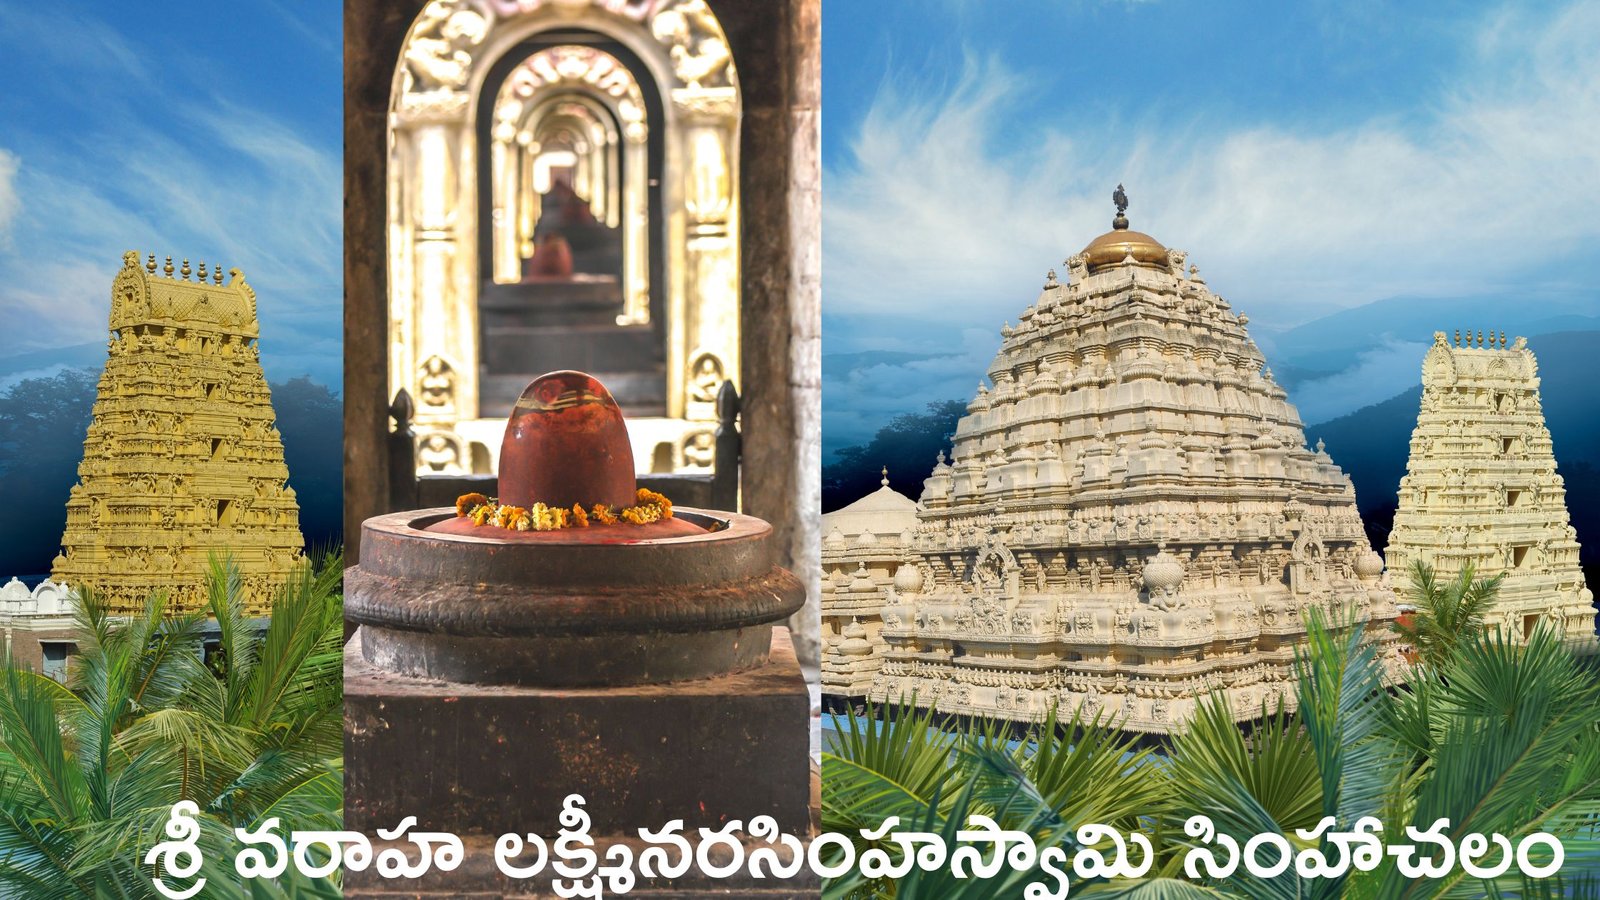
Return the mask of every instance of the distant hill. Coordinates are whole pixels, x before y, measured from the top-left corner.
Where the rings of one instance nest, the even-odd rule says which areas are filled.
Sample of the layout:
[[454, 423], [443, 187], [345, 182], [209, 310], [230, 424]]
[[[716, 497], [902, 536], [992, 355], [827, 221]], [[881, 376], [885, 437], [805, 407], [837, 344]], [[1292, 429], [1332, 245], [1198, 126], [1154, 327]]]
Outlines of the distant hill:
[[98, 372], [105, 364], [108, 350], [105, 342], [95, 342], [63, 347], [0, 356], [0, 392], [7, 389], [19, 382], [31, 378], [48, 378], [68, 369], [92, 369]]
[[[1568, 507], [1584, 551], [1585, 562], [1600, 561], [1600, 451], [1600, 394], [1592, 389], [1600, 368], [1596, 355], [1600, 342], [1600, 330], [1537, 335], [1528, 340], [1538, 359], [1541, 400], [1554, 445], [1557, 465], [1568, 489]], [[1353, 479], [1360, 508], [1372, 531], [1372, 518], [1392, 515], [1400, 479], [1405, 474], [1410, 440], [1420, 405], [1421, 383], [1398, 395], [1355, 412], [1305, 429], [1309, 441], [1324, 440], [1332, 457]], [[1417, 360], [1419, 381], [1421, 361]]]
[[1282, 372], [1300, 374], [1342, 371], [1363, 352], [1384, 343], [1386, 339], [1430, 343], [1434, 331], [1461, 329], [1504, 330], [1513, 335], [1548, 335], [1600, 330], [1600, 299], [1554, 301], [1539, 297], [1486, 296], [1471, 298], [1389, 298], [1335, 313], [1263, 339], [1276, 374]]

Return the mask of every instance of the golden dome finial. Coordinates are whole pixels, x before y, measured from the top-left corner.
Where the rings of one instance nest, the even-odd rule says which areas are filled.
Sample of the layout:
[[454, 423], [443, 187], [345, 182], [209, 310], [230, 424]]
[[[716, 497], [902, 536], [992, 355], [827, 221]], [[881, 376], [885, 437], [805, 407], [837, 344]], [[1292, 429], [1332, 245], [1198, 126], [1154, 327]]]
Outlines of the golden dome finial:
[[1169, 265], [1167, 249], [1149, 235], [1129, 230], [1129, 222], [1124, 212], [1129, 204], [1125, 188], [1119, 183], [1112, 196], [1118, 212], [1112, 223], [1112, 230], [1092, 241], [1082, 253], [1090, 274], [1100, 269], [1125, 263], [1131, 258], [1134, 264], [1155, 268], [1164, 268]]

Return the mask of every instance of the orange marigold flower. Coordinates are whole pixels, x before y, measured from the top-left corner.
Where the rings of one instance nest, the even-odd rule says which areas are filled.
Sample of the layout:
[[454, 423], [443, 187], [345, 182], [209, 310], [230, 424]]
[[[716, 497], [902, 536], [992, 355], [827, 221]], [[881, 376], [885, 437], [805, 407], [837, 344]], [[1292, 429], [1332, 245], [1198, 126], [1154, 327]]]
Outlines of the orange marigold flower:
[[575, 504], [571, 509], [572, 519], [576, 527], [588, 527], [589, 524], [587, 515], [579, 504]]
[[500, 527], [509, 529], [514, 527], [514, 523], [517, 517], [527, 517], [527, 510], [518, 506], [505, 505], [498, 507], [492, 523]]
[[616, 524], [618, 520], [616, 515], [610, 508], [603, 504], [595, 504], [590, 511], [590, 515], [594, 520], [606, 525], [612, 525]]
[[459, 496], [455, 504], [456, 514], [459, 517], [470, 515], [474, 509], [482, 505], [491, 504], [491, 499], [481, 493], [473, 492]]
[[471, 513], [471, 518], [475, 526], [483, 526], [489, 524], [494, 518], [497, 508], [491, 503], [485, 503], [474, 508]]
[[672, 503], [666, 496], [657, 492], [641, 488], [636, 491], [637, 506], [646, 508], [655, 507], [658, 511], [658, 518], [670, 518], [672, 514]]

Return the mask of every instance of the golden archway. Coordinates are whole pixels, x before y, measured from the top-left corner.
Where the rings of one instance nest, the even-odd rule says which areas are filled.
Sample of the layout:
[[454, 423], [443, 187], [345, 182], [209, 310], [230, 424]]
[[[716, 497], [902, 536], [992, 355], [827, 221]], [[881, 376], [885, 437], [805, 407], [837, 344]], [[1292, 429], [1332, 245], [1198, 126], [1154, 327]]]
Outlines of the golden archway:
[[[485, 288], [514, 283], [532, 254], [538, 213], [533, 199], [558, 167], [598, 221], [621, 235], [619, 328], [651, 328], [659, 343], [662, 377], [660, 408], [629, 418], [636, 461], [683, 471], [708, 462], [692, 450], [714, 426], [715, 386], [739, 372], [739, 242], [738, 157], [741, 102], [738, 81], [723, 30], [704, 0], [433, 0], [418, 15], [403, 44], [391, 91], [387, 176], [390, 393], [404, 388], [417, 400], [420, 472], [494, 471], [504, 419], [483, 414], [484, 360], [478, 301]], [[646, 146], [659, 129], [659, 213], [652, 215]], [[602, 48], [561, 35], [594, 35], [618, 45], [638, 62], [632, 68]], [[487, 153], [487, 201], [480, 199], [479, 153]], [[490, 115], [487, 146], [480, 149], [479, 123]], [[653, 118], [645, 94], [659, 96], [659, 118]], [[480, 234], [487, 234], [487, 256], [480, 256]], [[503, 62], [521, 54], [508, 73]]]

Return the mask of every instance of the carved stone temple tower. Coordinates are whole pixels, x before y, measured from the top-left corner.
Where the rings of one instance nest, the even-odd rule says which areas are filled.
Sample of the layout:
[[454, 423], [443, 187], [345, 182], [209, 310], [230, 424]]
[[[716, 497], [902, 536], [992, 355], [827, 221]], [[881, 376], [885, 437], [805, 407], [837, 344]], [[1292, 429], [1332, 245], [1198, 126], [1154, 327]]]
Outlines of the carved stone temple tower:
[[1246, 319], [1210, 290], [1183, 254], [1129, 229], [1120, 185], [1113, 228], [1068, 260], [1069, 281], [1050, 273], [1036, 302], [1002, 330], [1002, 346], [955, 434], [952, 461], [940, 460], [925, 483], [904, 577], [894, 578], [895, 597], [883, 614], [884, 659], [869, 697], [878, 702], [909, 696], [948, 713], [1017, 720], [1041, 718], [1055, 705], [1060, 715], [1112, 713], [1126, 730], [1164, 733], [1179, 729], [1201, 695], [1225, 688], [1240, 721], [1260, 716], [1264, 704], [1294, 704], [1292, 662], [1311, 611], [1360, 617], [1394, 671], [1400, 666], [1390, 625], [1397, 608], [1380, 559], [1365, 539], [1350, 481], [1320, 446], [1307, 450], [1301, 420], [1245, 330]]
[[265, 612], [273, 590], [302, 558], [303, 539], [267, 385], [259, 360], [255, 293], [236, 268], [225, 285], [220, 267], [209, 278], [202, 262], [193, 281], [187, 259], [176, 278], [170, 256], [160, 277], [153, 254], [141, 268], [137, 253], [128, 252], [113, 284], [108, 361], [100, 380], [76, 484], [67, 503], [67, 524], [51, 577], [74, 588], [88, 586], [107, 599], [114, 614], [140, 611], [153, 590], [167, 590], [174, 607], [191, 611], [205, 604], [204, 580], [210, 553], [229, 553], [242, 572], [249, 612]]
[[1423, 396], [1387, 553], [1397, 580], [1419, 558], [1443, 573], [1457, 573], [1469, 562], [1484, 578], [1505, 572], [1498, 603], [1485, 622], [1525, 638], [1543, 618], [1563, 631], [1570, 642], [1591, 649], [1595, 647], [1593, 598], [1579, 566], [1579, 546], [1567, 512], [1563, 479], [1557, 474], [1550, 433], [1544, 424], [1535, 356], [1520, 336], [1508, 348], [1506, 336], [1491, 333], [1486, 347], [1482, 332], [1463, 340], [1458, 330], [1453, 342], [1439, 331], [1423, 362]]

